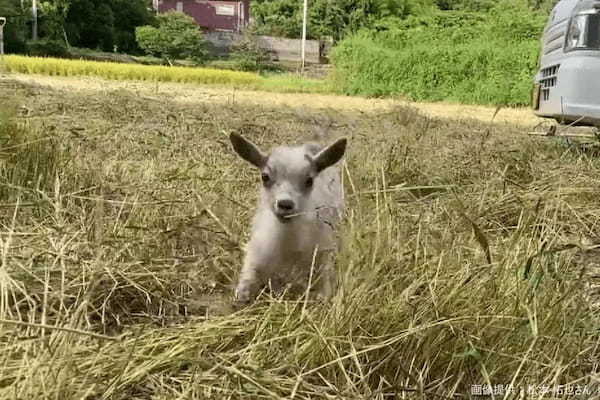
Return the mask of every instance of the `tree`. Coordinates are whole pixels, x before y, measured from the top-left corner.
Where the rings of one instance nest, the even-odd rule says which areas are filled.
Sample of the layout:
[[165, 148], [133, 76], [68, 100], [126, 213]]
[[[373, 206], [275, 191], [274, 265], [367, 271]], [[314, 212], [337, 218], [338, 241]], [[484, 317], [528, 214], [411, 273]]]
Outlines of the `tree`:
[[69, 8], [71, 4], [71, 0], [50, 0], [38, 2], [39, 11], [41, 12], [41, 23], [40, 30], [41, 36], [54, 40], [66, 40], [65, 23]]
[[157, 16], [158, 23], [158, 27], [150, 26], [143, 26], [136, 28], [136, 38], [139, 46], [149, 54], [163, 58], [168, 61], [176, 59], [192, 59], [196, 61], [201, 61], [205, 60], [207, 54], [206, 47], [206, 43], [202, 36], [202, 32], [196, 23], [193, 18], [181, 12], [171, 11]]
[[96, 0], [70, 0], [71, 4], [65, 21], [67, 34], [71, 44], [80, 47], [97, 48], [107, 51], [117, 50], [122, 52], [137, 53], [141, 51], [137, 44], [135, 37], [135, 27], [154, 23], [154, 18], [149, 6], [149, 0], [105, 0], [100, 2]]
[[20, 0], [0, 0], [0, 16], [7, 17], [7, 22], [4, 28], [4, 35], [5, 51], [8, 53], [17, 53], [24, 52], [26, 48], [27, 28], [26, 21], [27, 23], [28, 17], [25, 13], [25, 9], [21, 7]]
[[150, 2], [147, 0], [112, 0], [112, 8], [114, 16], [114, 43], [120, 51], [130, 53], [139, 53], [141, 50], [138, 45], [136, 40], [135, 31], [136, 27], [146, 25], [151, 25], [156, 23], [154, 14], [149, 6]]
[[[383, 18], [404, 18], [408, 15], [433, 7], [432, 0], [310, 0], [309, 7], [308, 38], [317, 39], [327, 36], [339, 40], [347, 34], [372, 25]], [[252, 0], [252, 13], [257, 25], [257, 33], [292, 38], [299, 38], [301, 34], [302, 20], [302, 2], [295, 0]]]

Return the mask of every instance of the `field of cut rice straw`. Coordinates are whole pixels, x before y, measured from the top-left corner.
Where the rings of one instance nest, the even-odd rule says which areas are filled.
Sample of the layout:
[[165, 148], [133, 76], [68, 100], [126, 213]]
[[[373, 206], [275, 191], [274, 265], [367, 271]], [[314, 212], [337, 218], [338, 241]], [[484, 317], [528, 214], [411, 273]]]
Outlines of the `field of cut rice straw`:
[[395, 108], [409, 106], [429, 117], [458, 120], [475, 120], [528, 127], [530, 129], [544, 121], [534, 115], [529, 108], [506, 107], [499, 109], [495, 107], [456, 104], [439, 102], [434, 103], [416, 102], [390, 98], [367, 98], [356, 96], [344, 96], [328, 94], [306, 93], [280, 93], [241, 89], [217, 87], [205, 85], [190, 85], [178, 83], [159, 83], [151, 84], [141, 81], [115, 81], [93, 77], [62, 77], [38, 75], [17, 74], [13, 73], [10, 77], [24, 84], [39, 84], [61, 90], [79, 94], [93, 96], [98, 92], [127, 90], [151, 101], [165, 99], [172, 102], [183, 103], [240, 104], [267, 107], [289, 107], [307, 109], [314, 111], [324, 110], [333, 112], [340, 111], [348, 113], [385, 112]]
[[[528, 137], [523, 126], [434, 118], [404, 106], [364, 112], [240, 103], [216, 103], [144, 97], [132, 90], [111, 87], [83, 92], [30, 83], [3, 76], [0, 87], [0, 399], [426, 399], [515, 398], [520, 390], [530, 399], [550, 398], [536, 388], [564, 385], [587, 392], [579, 398], [594, 398], [600, 379], [597, 288], [600, 257], [593, 245], [600, 242], [600, 160], [593, 150], [581, 151], [550, 140]], [[336, 261], [340, 288], [330, 303], [262, 297], [246, 309], [233, 308], [232, 297], [260, 177], [231, 151], [226, 135], [238, 131], [264, 147], [301, 141], [324, 129], [331, 138], [346, 135], [350, 142], [343, 168], [348, 210], [340, 232], [345, 244]], [[495, 396], [475, 397], [483, 384], [497, 387]]]

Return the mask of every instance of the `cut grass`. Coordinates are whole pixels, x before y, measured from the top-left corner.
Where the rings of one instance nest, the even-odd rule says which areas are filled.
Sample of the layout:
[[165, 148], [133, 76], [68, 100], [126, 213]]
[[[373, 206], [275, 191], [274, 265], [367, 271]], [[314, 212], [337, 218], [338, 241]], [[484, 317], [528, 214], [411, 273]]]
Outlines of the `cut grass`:
[[[0, 398], [165, 399], [169, 398], [298, 399], [470, 398], [472, 385], [499, 384], [526, 390], [531, 385], [581, 384], [590, 387], [598, 375], [598, 320], [586, 298], [581, 265], [572, 262], [577, 249], [563, 246], [598, 233], [598, 160], [549, 142], [532, 139], [515, 127], [430, 119], [408, 108], [361, 115], [310, 110], [147, 100], [125, 90], [99, 91], [93, 96], [2, 81], [3, 101], [26, 106], [26, 115], [7, 117], [27, 128], [24, 132], [51, 132], [61, 146], [53, 185], [36, 188], [37, 200], [19, 199], [19, 183], [2, 174], [0, 184], [17, 199], [0, 203]], [[256, 195], [258, 176], [232, 153], [225, 135], [237, 130], [264, 147], [311, 138], [312, 130], [327, 126], [332, 136], [347, 135], [351, 140], [344, 170], [349, 211], [342, 231], [345, 245], [337, 260], [341, 287], [330, 304], [309, 304], [303, 313], [303, 302], [271, 299], [266, 295], [249, 308], [232, 313], [230, 300]]]

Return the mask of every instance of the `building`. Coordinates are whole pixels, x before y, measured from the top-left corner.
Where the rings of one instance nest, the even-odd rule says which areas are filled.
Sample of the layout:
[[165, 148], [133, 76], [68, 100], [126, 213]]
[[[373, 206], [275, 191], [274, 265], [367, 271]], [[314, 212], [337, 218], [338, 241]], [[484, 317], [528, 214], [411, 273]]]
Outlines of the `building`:
[[166, 12], [172, 10], [182, 11], [195, 19], [199, 26], [208, 31], [240, 32], [249, 22], [249, 0], [241, 0], [237, 1], [233, 0], [153, 0], [153, 5], [158, 12]]

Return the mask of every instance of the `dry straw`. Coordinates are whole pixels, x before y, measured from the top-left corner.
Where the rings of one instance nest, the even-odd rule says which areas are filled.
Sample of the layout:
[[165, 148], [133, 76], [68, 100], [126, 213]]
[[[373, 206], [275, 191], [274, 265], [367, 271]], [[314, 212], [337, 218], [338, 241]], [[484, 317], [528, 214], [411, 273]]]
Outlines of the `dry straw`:
[[[539, 141], [514, 127], [429, 119], [404, 107], [385, 113], [360, 115], [231, 105], [144, 100], [126, 91], [96, 91], [93, 96], [1, 80], [3, 111], [8, 101], [15, 106], [0, 121], [1, 158], [0, 177], [0, 397], [10, 399], [209, 399], [321, 399], [435, 399], [470, 398], [474, 386], [501, 385], [527, 390], [528, 385], [592, 385], [598, 374], [598, 313], [586, 297], [587, 270], [575, 261], [581, 237], [594, 237], [600, 217], [598, 159], [545, 140]], [[351, 139], [344, 171], [349, 209], [343, 227], [344, 246], [337, 260], [341, 288], [329, 305], [307, 299], [283, 300], [262, 296], [256, 304], [236, 312], [231, 306], [232, 287], [239, 270], [259, 177], [238, 163], [226, 140], [227, 132], [240, 132], [263, 147], [303, 141], [318, 125], [330, 126], [333, 135], [344, 134]], [[52, 146], [39, 146], [38, 138], [52, 137]], [[507, 392], [494, 398], [513, 398]]]

